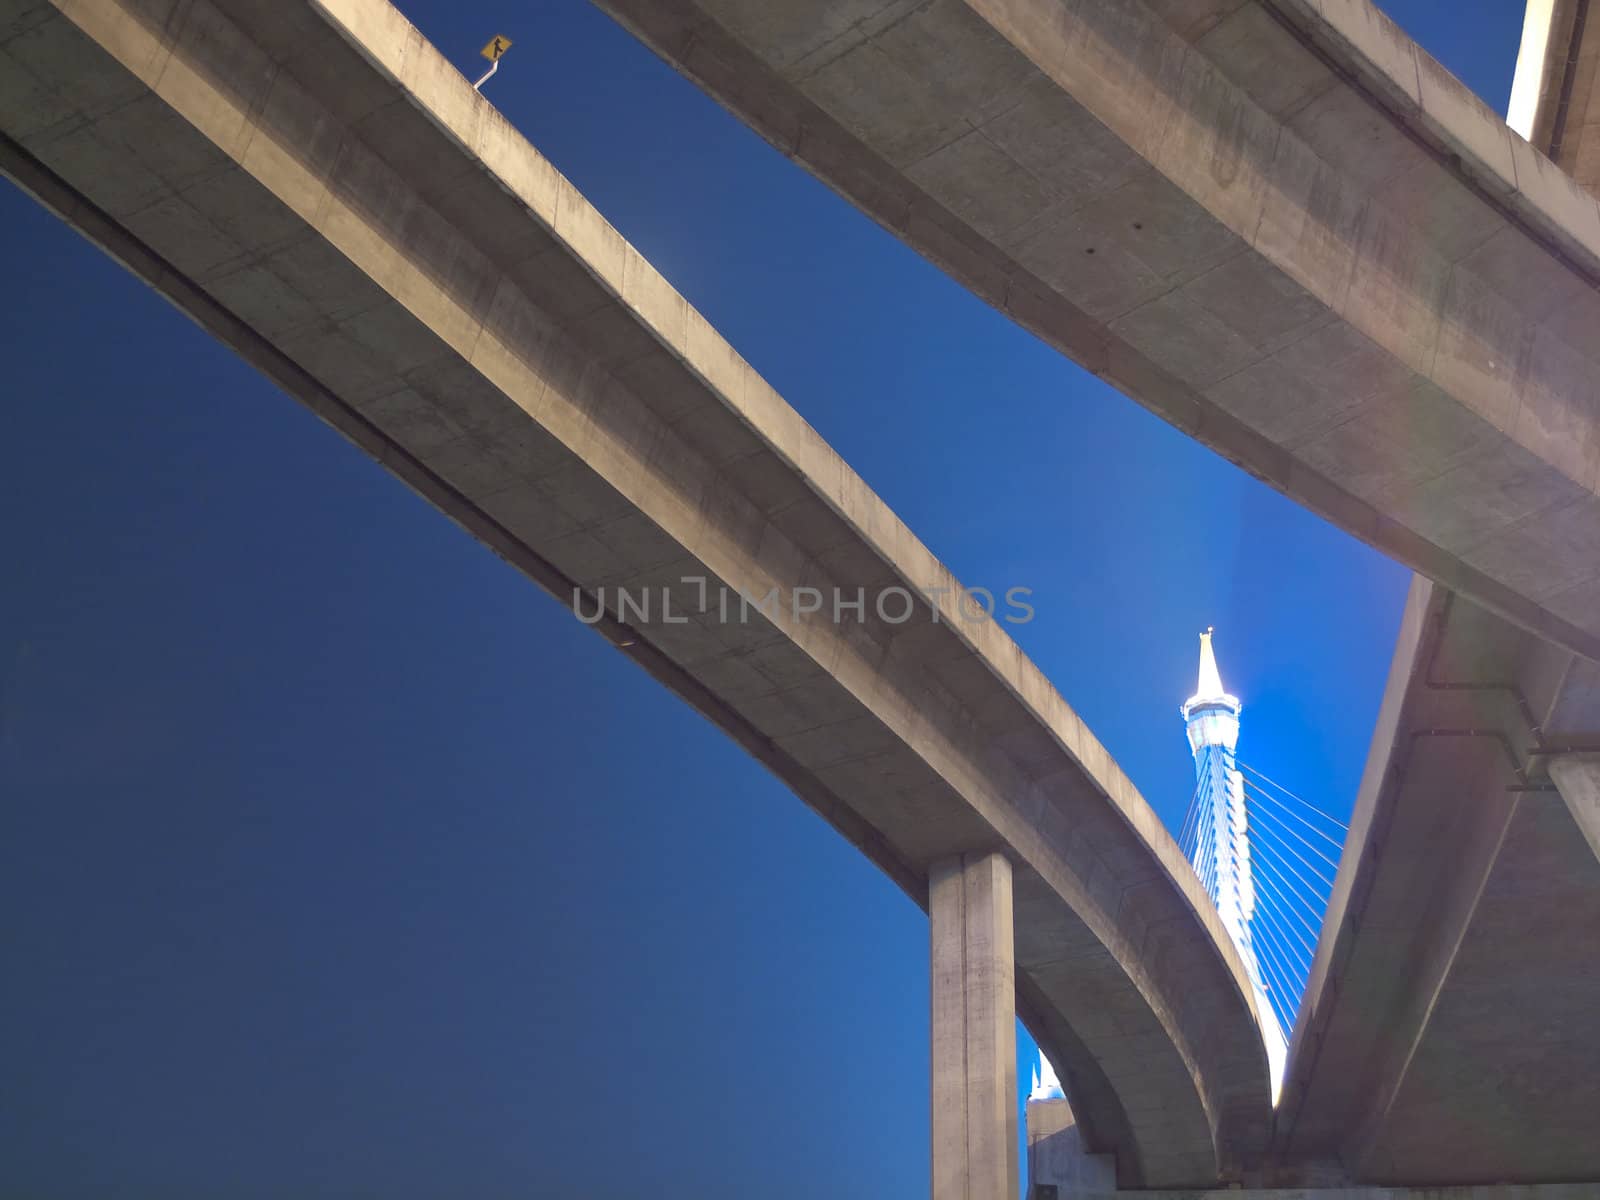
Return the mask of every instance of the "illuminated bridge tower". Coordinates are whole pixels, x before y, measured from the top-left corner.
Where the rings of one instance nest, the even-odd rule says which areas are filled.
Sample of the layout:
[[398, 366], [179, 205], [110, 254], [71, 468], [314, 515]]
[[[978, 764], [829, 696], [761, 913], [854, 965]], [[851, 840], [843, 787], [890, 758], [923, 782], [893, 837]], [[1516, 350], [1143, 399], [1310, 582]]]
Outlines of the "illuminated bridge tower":
[[1250, 837], [1243, 780], [1235, 759], [1241, 702], [1223, 690], [1208, 628], [1201, 636], [1200, 660], [1197, 692], [1181, 707], [1196, 768], [1195, 828], [1192, 837], [1191, 862], [1212, 900], [1251, 977], [1269, 1063], [1274, 1102], [1280, 1087], [1287, 1041], [1272, 1004], [1267, 999], [1261, 966], [1253, 946], [1251, 929], [1256, 900], [1250, 853]]

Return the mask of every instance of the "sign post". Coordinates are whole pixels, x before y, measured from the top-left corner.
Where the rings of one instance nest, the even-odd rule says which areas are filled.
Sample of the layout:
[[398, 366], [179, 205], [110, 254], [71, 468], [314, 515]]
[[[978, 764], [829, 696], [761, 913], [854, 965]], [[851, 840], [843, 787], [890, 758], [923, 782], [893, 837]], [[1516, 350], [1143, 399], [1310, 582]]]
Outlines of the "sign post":
[[496, 35], [480, 50], [480, 55], [491, 63], [489, 70], [473, 84], [474, 90], [479, 90], [484, 83], [497, 71], [500, 59], [512, 45], [511, 40], [501, 35]]

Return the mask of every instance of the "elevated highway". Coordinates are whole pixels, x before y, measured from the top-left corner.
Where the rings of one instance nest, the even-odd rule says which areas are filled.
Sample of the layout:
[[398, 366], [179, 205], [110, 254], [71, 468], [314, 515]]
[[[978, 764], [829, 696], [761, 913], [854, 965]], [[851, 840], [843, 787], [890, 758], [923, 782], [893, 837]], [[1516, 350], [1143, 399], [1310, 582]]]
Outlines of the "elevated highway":
[[1274, 1155], [1282, 1162], [1331, 1164], [1352, 1178], [1375, 1183], [1426, 1184], [1600, 1180], [1600, 1144], [1592, 1114], [1600, 1110], [1600, 967], [1588, 949], [1600, 927], [1600, 859], [1575, 814], [1573, 788], [1551, 782], [1576, 766], [1579, 787], [1587, 777], [1584, 752], [1600, 745], [1600, 672], [1594, 664], [1542, 642], [1490, 612], [1419, 579], [1413, 585], [1341, 867], [1296, 1028], [1277, 1123]]
[[983, 298], [1177, 426], [1322, 515], [1433, 579], [1414, 588], [1361, 798], [1297, 1029], [1269, 1156], [1252, 1178], [1295, 1184], [1493, 1185], [1599, 1180], [1599, 977], [1582, 946], [1600, 930], [1600, 678], [1600, 360], [1600, 205], [1546, 154], [1583, 175], [1591, 164], [1597, 23], [1584, 4], [1556, 0], [1545, 85], [1530, 145], [1364, 0], [803, 0], [596, 0], [664, 57], [796, 161]]
[[1536, 147], [1589, 191], [1600, 196], [1600, 13], [1594, 12], [1591, 0], [1531, 0], [1525, 12], [1525, 26], [1508, 121]]
[[596, 2], [780, 149], [984, 299], [1179, 428], [1364, 541], [1551, 641], [1600, 659], [1600, 204], [1364, 0], [786, 0], [600, 0]]
[[[1236, 1178], [1266, 1151], [1270, 1111], [1266, 1062], [1243, 968], [1214, 911], [1167, 832], [1106, 752], [994, 620], [969, 620], [951, 575], [820, 438], [393, 7], [379, 0], [0, 0], [0, 169], [541, 586], [592, 614], [601, 635], [731, 735], [933, 914], [935, 1178], [988, 1195], [1016, 1177], [1015, 1104], [1005, 1103], [1013, 1001], [1070, 1086], [1081, 1126], [1125, 1186], [1200, 1186]], [[866, 604], [839, 612], [792, 603], [805, 588]], [[718, 588], [777, 603], [729, 615], [720, 608]], [[655, 597], [648, 618], [617, 603], [616, 588]], [[880, 601], [895, 588], [917, 597], [907, 617]]]
[[[1529, 1197], [1577, 1196], [1600, 1172], [1595, 1146], [1598, 976], [1573, 943], [1600, 926], [1600, 673], [1594, 665], [1599, 558], [1591, 365], [1600, 210], [1359, 0], [847, 3], [606, 2], [820, 174], [982, 293], [1192, 433], [1450, 587], [1416, 584], [1276, 1116], [1243, 967], [1182, 855], [1115, 763], [995, 622], [966, 619], [955, 580], [807, 425], [393, 8], [376, 0], [0, 0], [0, 169], [544, 588], [600, 617], [596, 631], [735, 738], [932, 914], [935, 1186], [982, 1195], [1006, 1186], [1007, 1041], [1013, 1002], [1062, 1073], [1085, 1149], [1112, 1156], [1119, 1185], [1152, 1189], [1316, 1180], [1393, 1185], [1552, 1181]], [[730, 617], [716, 599], [722, 588], [778, 602]], [[898, 587], [913, 597], [910, 620], [892, 620], [875, 599]], [[654, 595], [653, 617], [620, 607], [615, 589]], [[791, 603], [806, 588], [826, 598], [813, 612]], [[830, 596], [866, 599], [839, 620]]]

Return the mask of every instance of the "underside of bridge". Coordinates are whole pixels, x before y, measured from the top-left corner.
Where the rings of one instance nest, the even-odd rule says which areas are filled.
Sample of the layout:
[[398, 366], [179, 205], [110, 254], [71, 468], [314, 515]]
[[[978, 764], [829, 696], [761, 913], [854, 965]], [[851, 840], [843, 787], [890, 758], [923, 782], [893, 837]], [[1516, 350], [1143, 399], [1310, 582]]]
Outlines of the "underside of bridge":
[[1524, 71], [1530, 71], [1532, 114], [1527, 133], [1530, 142], [1592, 193], [1600, 195], [1600, 16], [1591, 0], [1533, 0], [1526, 17], [1540, 26], [1534, 32], [1543, 45], [1529, 46], [1526, 32], [1522, 54], [1535, 56], [1534, 61], [1518, 60], [1519, 83]]
[[[1244, 966], [1173, 840], [1110, 757], [994, 620], [973, 620], [956, 581], [817, 435], [394, 8], [380, 0], [51, 0], [0, 0], [0, 167], [20, 185], [543, 587], [599, 618], [596, 631], [736, 739], [925, 907], [930, 884], [960, 867], [974, 882], [931, 908], [936, 963], [967, 964], [936, 974], [936, 1105], [994, 1118], [993, 1081], [978, 1065], [1003, 1059], [1012, 999], [1071, 1087], [1081, 1124], [1125, 1186], [1204, 1186], [1235, 1177], [1264, 1154], [1271, 1116], [1266, 1064]], [[961, 1142], [935, 1137], [936, 1176], [1016, 1170], [998, 1127]], [[616, 589], [656, 597], [651, 614], [623, 610]]]
[[1424, 1184], [1600, 1180], [1600, 1143], [1593, 1114], [1600, 1110], [1600, 963], [1590, 949], [1600, 925], [1600, 860], [1551, 774], [1600, 743], [1600, 672], [1593, 663], [1551, 646], [1472, 603], [1419, 579], [1413, 585], [1350, 833], [1295, 1036], [1277, 1122], [1274, 1156], [1281, 1163], [1323, 1163], [1367, 1183]]
[[[1012, 1000], [1062, 1074], [1082, 1144], [1126, 1188], [1338, 1179], [1395, 1184], [1599, 1179], [1600, 974], [1571, 931], [1600, 931], [1596, 809], [1600, 630], [1600, 434], [1593, 383], [1600, 337], [1600, 207], [1360, 0], [602, 0], [655, 46], [796, 158], [965, 283], [1137, 399], [1344, 527], [1443, 582], [1414, 589], [1350, 840], [1293, 1047], [1275, 1131], [1249, 979], [1181, 852], [1121, 771], [996, 622], [964, 619], [957, 582], [818, 436], [394, 9], [380, 0], [0, 0], [0, 169], [542, 586], [603, 616], [596, 630], [743, 745], [922, 905], [932, 908], [935, 970], [935, 1176], [1004, 1187], [1016, 1170], [994, 1094]], [[621, 612], [615, 589], [669, 593], [676, 620]], [[867, 601], [851, 619], [790, 603], [803, 588]], [[903, 588], [914, 619], [893, 621], [874, 598]], [[718, 587], [764, 602], [729, 621]]]
[[1355, 536], [1552, 641], [1600, 659], [1600, 404], [1594, 388], [1600, 339], [1600, 205], [1365, 0], [786, 0], [597, 0], [598, 4], [779, 148], [970, 289], [1135, 400]]
[[1271, 1154], [1257, 1180], [1480, 1184], [1599, 1179], [1600, 967], [1573, 947], [1600, 933], [1600, 780], [1592, 660], [1600, 657], [1600, 206], [1548, 157], [1583, 175], [1594, 165], [1599, 27], [1584, 2], [1558, 1], [1532, 146], [1363, 0], [799, 0], [596, 0], [664, 57], [782, 150], [969, 288], [1147, 407], [1345, 529], [1440, 582], [1415, 588], [1350, 841], [1300, 1019]]

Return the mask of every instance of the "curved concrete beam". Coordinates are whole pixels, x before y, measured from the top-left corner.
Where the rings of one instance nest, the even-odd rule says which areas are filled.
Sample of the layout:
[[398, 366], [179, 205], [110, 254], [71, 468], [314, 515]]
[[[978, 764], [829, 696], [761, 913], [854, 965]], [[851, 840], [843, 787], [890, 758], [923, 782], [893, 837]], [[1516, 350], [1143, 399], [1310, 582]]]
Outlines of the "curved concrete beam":
[[595, 0], [778, 147], [986, 300], [1179, 428], [1359, 538], [1567, 648], [1600, 659], [1600, 320], [1600, 205], [1364, 0], [723, 0]]
[[[0, 0], [0, 161], [7, 173], [456, 520], [561, 599], [606, 607], [596, 629], [735, 738], [925, 906], [929, 864], [955, 854], [999, 849], [1014, 865], [1017, 985], [1025, 1016], [1058, 1065], [1096, 1148], [1114, 1152], [1125, 1184], [1199, 1185], [1234, 1176], [1264, 1150], [1269, 1112], [1266, 1063], [1241, 962], [1177, 846], [1106, 752], [995, 621], [964, 616], [957, 581], [817, 435], [391, 5], [378, 0], [60, 0]], [[805, 589], [867, 603], [845, 616], [795, 603]], [[877, 601], [893, 587], [923, 592], [902, 621]], [[775, 607], [722, 612], [719, 584]], [[641, 588], [654, 598], [649, 615], [636, 611]]]
[[1540, 125], [1539, 110], [1546, 105], [1545, 96], [1552, 79], [1554, 63], [1551, 59], [1552, 37], [1558, 25], [1557, 0], [1528, 0], [1507, 110], [1507, 126], [1549, 156], [1549, 139], [1536, 135], [1535, 129]]

